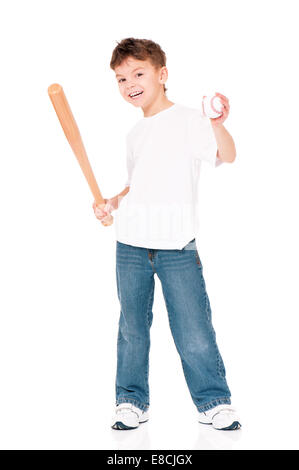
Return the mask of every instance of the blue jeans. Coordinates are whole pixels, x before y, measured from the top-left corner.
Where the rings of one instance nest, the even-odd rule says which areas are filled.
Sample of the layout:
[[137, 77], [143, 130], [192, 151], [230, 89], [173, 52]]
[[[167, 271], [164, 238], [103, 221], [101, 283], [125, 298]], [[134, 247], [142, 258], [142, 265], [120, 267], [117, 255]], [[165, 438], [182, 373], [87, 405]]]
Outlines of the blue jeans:
[[198, 411], [202, 412], [221, 404], [230, 404], [230, 391], [226, 381], [224, 364], [217, 346], [215, 332], [212, 325], [210, 304], [203, 275], [203, 267], [197, 250], [195, 238], [182, 249], [151, 249], [129, 245], [116, 241], [116, 267], [117, 289], [121, 309], [120, 313], [117, 343], [116, 404], [128, 402], [143, 410], [147, 410], [149, 406], [149, 387], [148, 382], [150, 339], [150, 329], [153, 317], [152, 309], [155, 283], [154, 274], [156, 273], [160, 280], [168, 314], [171, 331], [182, 365], [186, 381], [193, 401]]

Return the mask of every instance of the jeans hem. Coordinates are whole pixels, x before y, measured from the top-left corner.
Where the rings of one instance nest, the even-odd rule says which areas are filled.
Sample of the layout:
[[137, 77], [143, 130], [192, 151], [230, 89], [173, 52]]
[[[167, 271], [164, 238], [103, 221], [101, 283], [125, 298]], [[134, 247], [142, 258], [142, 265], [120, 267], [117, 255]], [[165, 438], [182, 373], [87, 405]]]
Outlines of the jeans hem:
[[223, 398], [218, 398], [204, 405], [198, 406], [197, 409], [199, 413], [201, 413], [211, 409], [219, 405], [224, 404], [231, 404], [231, 399], [228, 397], [221, 397]]
[[147, 411], [149, 407], [149, 405], [148, 404], [144, 404], [136, 400], [131, 398], [121, 397], [116, 400], [116, 405], [123, 403], [130, 403], [132, 404], [143, 411]]

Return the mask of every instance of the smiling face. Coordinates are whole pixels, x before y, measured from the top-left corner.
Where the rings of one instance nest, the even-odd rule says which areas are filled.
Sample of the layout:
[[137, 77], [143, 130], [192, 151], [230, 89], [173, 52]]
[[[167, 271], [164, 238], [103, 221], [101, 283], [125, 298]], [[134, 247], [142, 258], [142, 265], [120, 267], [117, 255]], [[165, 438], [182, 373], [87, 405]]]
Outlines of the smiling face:
[[[157, 100], [162, 96], [164, 96], [164, 90], [163, 85], [167, 79], [167, 67], [160, 67], [156, 70], [149, 60], [138, 60], [132, 57], [129, 57], [118, 66], [114, 68], [120, 92], [124, 99], [137, 107], [138, 106], [146, 107]], [[135, 97], [132, 95], [138, 93]]]

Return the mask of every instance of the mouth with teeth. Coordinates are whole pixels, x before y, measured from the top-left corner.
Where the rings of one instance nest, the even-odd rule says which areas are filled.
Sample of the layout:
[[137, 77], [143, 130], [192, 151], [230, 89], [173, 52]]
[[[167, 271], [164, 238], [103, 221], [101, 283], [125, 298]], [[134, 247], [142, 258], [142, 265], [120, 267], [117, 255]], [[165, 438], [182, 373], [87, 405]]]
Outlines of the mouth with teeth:
[[143, 94], [143, 91], [135, 91], [137, 92], [133, 92], [128, 95], [131, 99], [136, 100]]

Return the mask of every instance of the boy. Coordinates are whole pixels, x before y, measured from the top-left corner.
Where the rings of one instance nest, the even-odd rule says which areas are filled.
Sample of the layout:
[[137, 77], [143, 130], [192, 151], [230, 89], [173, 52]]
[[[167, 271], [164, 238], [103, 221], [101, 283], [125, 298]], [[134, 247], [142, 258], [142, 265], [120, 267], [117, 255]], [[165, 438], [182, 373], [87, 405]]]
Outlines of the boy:
[[230, 391], [226, 382], [224, 365], [216, 343], [216, 339], [211, 320], [211, 310], [204, 279], [202, 263], [196, 247], [195, 235], [197, 227], [197, 185], [202, 159], [217, 167], [224, 162], [233, 162], [236, 155], [234, 141], [223, 125], [229, 111], [229, 100], [219, 93], [223, 106], [223, 115], [215, 120], [204, 117], [200, 111], [168, 100], [165, 85], [168, 75], [165, 52], [152, 40], [125, 38], [117, 45], [113, 52], [110, 66], [115, 72], [120, 92], [124, 99], [136, 107], [142, 107], [144, 116], [127, 135], [127, 159], [128, 177], [125, 190], [107, 201], [103, 211], [93, 203], [95, 215], [103, 223], [108, 213], [117, 209], [115, 220], [116, 234], [116, 271], [118, 296], [121, 308], [117, 344], [116, 406], [112, 429], [133, 429], [148, 420], [149, 397], [148, 374], [149, 364], [150, 330], [153, 315], [152, 310], [154, 294], [154, 273], [159, 276], [168, 313], [171, 330], [182, 364], [187, 384], [193, 401], [199, 413], [199, 422], [213, 425], [216, 429], [235, 430], [241, 427], [240, 421], [230, 404]]

